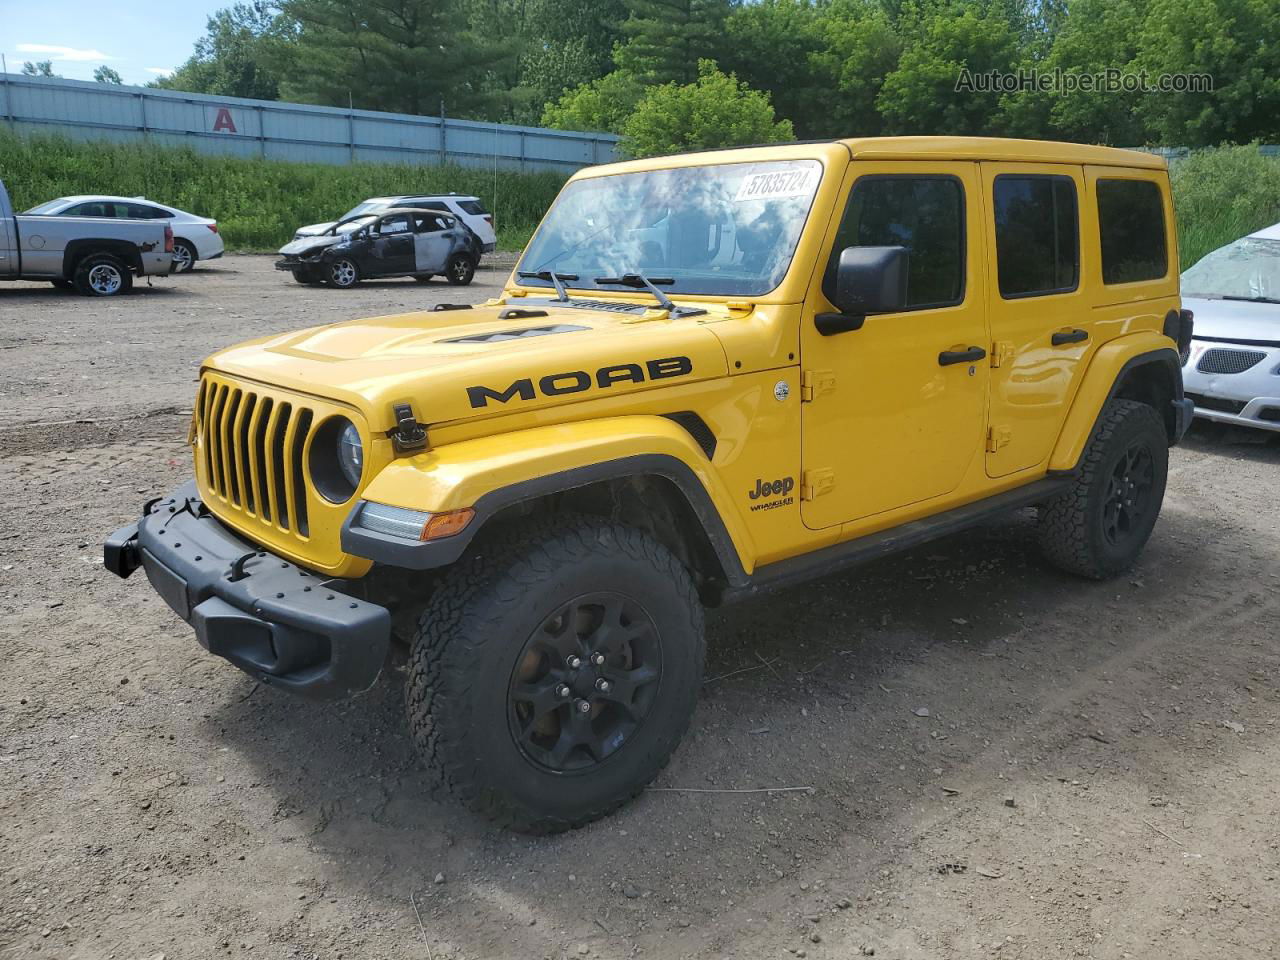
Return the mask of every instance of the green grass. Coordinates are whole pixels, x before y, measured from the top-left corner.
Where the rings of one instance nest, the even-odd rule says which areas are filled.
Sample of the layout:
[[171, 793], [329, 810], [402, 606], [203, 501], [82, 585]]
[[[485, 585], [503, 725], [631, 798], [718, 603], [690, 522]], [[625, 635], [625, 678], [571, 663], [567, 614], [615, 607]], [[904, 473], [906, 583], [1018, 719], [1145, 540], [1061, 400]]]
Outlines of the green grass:
[[1238, 238], [1280, 221], [1280, 157], [1262, 155], [1256, 145], [1223, 147], [1198, 151], [1186, 158], [1174, 161], [1171, 166], [1173, 193], [1179, 224], [1179, 243], [1182, 268], [1187, 268], [1209, 252]]
[[500, 249], [520, 250], [567, 177], [554, 173], [523, 173], [458, 167], [361, 164], [346, 166], [295, 163], [200, 154], [190, 149], [137, 144], [84, 143], [57, 137], [20, 137], [0, 131], [0, 173], [16, 209], [22, 210], [58, 196], [97, 193], [145, 197], [216, 219], [229, 250], [272, 252], [288, 241], [298, 226], [332, 219], [369, 196], [417, 193], [457, 193], [477, 195], [494, 214]]

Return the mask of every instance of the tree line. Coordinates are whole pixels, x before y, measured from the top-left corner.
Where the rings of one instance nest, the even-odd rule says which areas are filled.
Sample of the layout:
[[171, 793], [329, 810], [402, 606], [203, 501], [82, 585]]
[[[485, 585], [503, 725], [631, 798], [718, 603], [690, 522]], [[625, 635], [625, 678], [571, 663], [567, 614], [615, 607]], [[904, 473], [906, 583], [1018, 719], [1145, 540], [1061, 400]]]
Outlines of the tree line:
[[[776, 140], [895, 134], [970, 134], [1061, 139], [1112, 144], [1193, 146], [1280, 140], [1280, 0], [489, 0], [252, 0], [215, 12], [189, 60], [155, 86], [199, 92], [424, 114], [447, 110], [450, 116], [619, 133], [632, 155]], [[1201, 77], [1196, 90], [1160, 89], [1161, 78], [1173, 74]], [[1102, 83], [1052, 83], [1052, 77], [1107, 75], [1114, 90]]]

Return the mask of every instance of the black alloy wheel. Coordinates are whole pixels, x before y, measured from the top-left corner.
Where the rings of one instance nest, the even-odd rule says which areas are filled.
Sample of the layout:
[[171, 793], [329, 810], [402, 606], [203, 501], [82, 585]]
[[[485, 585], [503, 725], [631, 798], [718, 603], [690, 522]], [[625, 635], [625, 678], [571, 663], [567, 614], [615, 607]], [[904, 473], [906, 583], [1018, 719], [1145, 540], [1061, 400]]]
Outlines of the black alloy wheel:
[[543, 621], [526, 642], [514, 669], [509, 688], [509, 724], [517, 747], [529, 760], [557, 773], [576, 773], [604, 762], [621, 748], [645, 721], [657, 695], [662, 677], [661, 647], [653, 620], [638, 602], [618, 592], [585, 594], [559, 607]]

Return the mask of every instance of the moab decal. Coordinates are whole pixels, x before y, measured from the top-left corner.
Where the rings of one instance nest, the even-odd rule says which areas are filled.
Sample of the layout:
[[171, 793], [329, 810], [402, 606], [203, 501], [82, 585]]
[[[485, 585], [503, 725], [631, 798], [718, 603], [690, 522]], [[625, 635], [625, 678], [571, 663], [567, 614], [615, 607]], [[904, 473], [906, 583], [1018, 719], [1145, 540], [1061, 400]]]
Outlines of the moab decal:
[[679, 356], [649, 360], [643, 364], [635, 363], [615, 364], [598, 369], [593, 376], [585, 370], [569, 371], [543, 376], [535, 382], [532, 377], [518, 379], [503, 390], [479, 385], [466, 388], [471, 408], [484, 408], [491, 400], [504, 404], [514, 399], [532, 400], [539, 394], [546, 396], [557, 396], [589, 390], [593, 384], [601, 388], [607, 388], [619, 383], [638, 383], [687, 375], [693, 371], [690, 357]]

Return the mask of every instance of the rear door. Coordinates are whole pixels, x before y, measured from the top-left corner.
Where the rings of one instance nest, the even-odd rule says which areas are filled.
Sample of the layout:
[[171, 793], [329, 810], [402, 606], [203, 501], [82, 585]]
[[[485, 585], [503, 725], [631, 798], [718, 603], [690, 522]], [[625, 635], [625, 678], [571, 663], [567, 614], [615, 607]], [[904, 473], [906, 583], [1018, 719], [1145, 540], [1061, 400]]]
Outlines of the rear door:
[[[976, 164], [968, 162], [855, 162], [849, 167], [838, 224], [827, 238], [826, 252], [803, 312], [801, 342], [804, 370], [802, 390], [803, 464], [801, 513], [805, 526], [816, 530], [941, 497], [953, 491], [981, 456], [988, 374], [982, 205]], [[867, 316], [862, 328], [827, 337], [818, 333], [813, 319], [817, 313], [833, 312], [835, 268], [844, 247], [903, 245], [909, 254], [907, 311]]]
[[415, 239], [412, 217], [408, 213], [385, 216], [381, 220], [376, 234], [372, 234], [368, 262], [360, 265], [365, 275], [387, 275], [415, 273]]
[[433, 214], [423, 214], [415, 217], [415, 255], [417, 272], [425, 274], [442, 273], [453, 246], [453, 221]]
[[996, 479], [1038, 465], [1048, 457], [1057, 438], [1085, 359], [1094, 346], [1092, 317], [1082, 273], [1081, 238], [1097, 232], [1090, 205], [1084, 202], [1083, 169], [1077, 165], [982, 163], [981, 172], [987, 217], [987, 248], [995, 252], [989, 267], [990, 303], [989, 311], [992, 339], [989, 424], [986, 442], [986, 473]]

